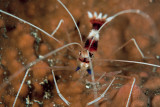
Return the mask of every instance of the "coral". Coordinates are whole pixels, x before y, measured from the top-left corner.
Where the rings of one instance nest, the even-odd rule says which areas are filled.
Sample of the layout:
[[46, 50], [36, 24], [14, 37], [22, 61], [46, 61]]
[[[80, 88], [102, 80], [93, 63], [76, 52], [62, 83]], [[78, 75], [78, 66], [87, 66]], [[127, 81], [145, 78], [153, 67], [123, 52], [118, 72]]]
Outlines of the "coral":
[[156, 95], [156, 97], [155, 95], [152, 101], [152, 106], [155, 107], [159, 107], [160, 105], [159, 101], [160, 99], [160, 95]]
[[159, 83], [160, 85], [160, 78], [158, 77], [152, 77], [154, 78], [150, 78], [144, 85], [144, 87], [151, 90], [158, 89], [160, 87]]
[[[78, 46], [74, 45], [60, 51], [46, 58], [32, 66], [32, 64], [28, 65], [31, 62], [41, 58], [46, 54], [56, 49], [65, 44], [72, 42], [76, 42], [80, 43], [80, 39], [76, 28], [71, 18], [61, 5], [55, 0], [17, 0], [13, 1], [9, 0], [0, 0], [0, 9], [8, 12], [26, 20], [43, 29], [51, 34], [62, 18], [64, 21], [60, 28], [53, 36], [60, 40], [63, 44], [60, 44], [43, 33], [28, 25], [15, 19], [0, 13], [0, 90], [0, 106], [6, 106], [11, 107], [18, 91], [21, 83], [28, 68], [24, 70], [24, 68], [29, 66], [30, 70], [24, 83], [16, 103], [16, 107], [30, 106], [34, 107], [41, 106], [45, 107], [56, 106], [67, 106], [59, 97], [56, 91], [51, 70], [54, 70], [57, 83], [62, 95], [70, 102], [72, 106], [84, 107], [90, 101], [94, 100], [93, 88], [92, 84], [86, 84], [86, 80], [91, 81], [91, 76], [80, 78], [83, 77], [76, 72], [78, 53], [81, 50]], [[118, 17], [113, 20], [100, 31], [100, 38], [97, 52], [95, 52], [93, 63], [96, 81], [104, 72], [109, 73], [111, 72], [111, 75], [107, 75], [97, 84], [98, 90], [98, 96], [100, 96], [109, 84], [116, 72], [122, 71], [116, 75], [125, 76], [120, 78], [117, 77], [115, 81], [104, 97], [98, 103], [100, 106], [105, 107], [107, 106], [114, 107], [118, 105], [124, 107], [127, 101], [132, 81], [132, 77], [135, 77], [136, 79], [129, 105], [132, 107], [146, 107], [148, 103], [147, 99], [151, 99], [152, 106], [156, 107], [160, 106], [158, 102], [159, 98], [160, 79], [159, 78], [160, 73], [158, 68], [135, 64], [131, 64], [111, 61], [111, 62], [103, 61], [100, 59], [122, 59], [148, 62], [150, 63], [159, 64], [159, 56], [160, 52], [159, 49], [160, 45], [159, 44], [160, 40], [159, 35], [154, 32], [155, 28], [151, 25], [147, 19], [135, 14], [126, 14]], [[83, 41], [85, 41], [91, 28], [91, 25], [87, 16], [87, 11], [95, 12], [94, 11], [106, 13], [111, 16], [118, 12], [128, 9], [139, 9], [150, 15], [156, 25], [159, 32], [160, 24], [159, 20], [160, 14], [156, 12], [160, 7], [159, 1], [145, 0], [141, 1], [137, 0], [120, 0], [104, 1], [93, 0], [69, 1], [61, 0], [71, 12], [75, 19], [82, 34]], [[143, 59], [132, 42], [125, 47], [118, 51], [116, 50], [131, 38], [135, 38], [142, 51], [147, 58]], [[85, 45], [82, 42], [82, 47]]]

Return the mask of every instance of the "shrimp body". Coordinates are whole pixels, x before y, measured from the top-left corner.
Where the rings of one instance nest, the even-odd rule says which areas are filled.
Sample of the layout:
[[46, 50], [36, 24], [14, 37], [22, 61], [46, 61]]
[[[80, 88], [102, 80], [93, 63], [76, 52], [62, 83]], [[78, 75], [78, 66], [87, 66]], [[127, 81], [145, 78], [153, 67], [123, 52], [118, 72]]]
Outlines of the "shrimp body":
[[84, 50], [79, 52], [79, 57], [78, 62], [79, 60], [79, 65], [76, 70], [77, 71], [83, 68], [84, 71], [84, 68], [86, 72], [86, 69], [88, 73], [91, 74], [91, 72], [89, 64], [90, 63], [89, 59], [90, 57], [91, 61], [94, 55], [94, 52], [96, 52], [98, 47], [99, 36], [99, 32], [98, 31], [101, 26], [106, 22], [107, 15], [105, 14], [102, 18], [102, 13], [98, 13], [100, 14], [98, 16], [96, 12], [93, 13], [95, 14], [93, 14], [90, 12], [88, 12], [88, 16], [90, 19], [91, 25], [92, 23], [92, 28], [88, 36], [84, 46]]

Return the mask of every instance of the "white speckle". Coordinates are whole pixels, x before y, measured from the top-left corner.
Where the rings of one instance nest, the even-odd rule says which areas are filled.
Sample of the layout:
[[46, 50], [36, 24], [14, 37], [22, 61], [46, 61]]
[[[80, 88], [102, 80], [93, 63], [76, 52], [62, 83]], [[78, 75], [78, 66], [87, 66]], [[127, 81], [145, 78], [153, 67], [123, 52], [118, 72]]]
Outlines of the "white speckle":
[[86, 87], [88, 90], [90, 88], [87, 84]]
[[38, 59], [43, 59], [45, 57], [41, 55], [37, 56], [40, 58]]
[[95, 40], [99, 40], [99, 32], [96, 30], [92, 29], [91, 32], [90, 32], [88, 37], [90, 38], [94, 37]]
[[27, 83], [29, 86], [31, 84], [31, 80], [28, 80]]
[[97, 17], [97, 12], [94, 12], [94, 17], [98, 18]]
[[96, 18], [101, 19], [102, 17], [102, 13], [99, 13], [98, 17]]
[[108, 15], [106, 14], [101, 18], [106, 19]]
[[89, 10], [88, 12], [88, 16], [89, 18], [93, 18], [93, 16], [91, 12]]
[[42, 97], [45, 99], [49, 99], [51, 97], [50, 93], [46, 92], [45, 91], [45, 95]]

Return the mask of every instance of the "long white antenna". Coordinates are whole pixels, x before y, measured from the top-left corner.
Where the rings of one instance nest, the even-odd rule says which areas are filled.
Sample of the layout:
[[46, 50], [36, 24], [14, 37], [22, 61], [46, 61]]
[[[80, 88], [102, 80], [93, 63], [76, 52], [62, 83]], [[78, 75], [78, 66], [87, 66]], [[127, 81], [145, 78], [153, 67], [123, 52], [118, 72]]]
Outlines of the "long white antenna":
[[61, 43], [59, 40], [52, 36], [58, 29], [63, 21], [62, 19], [61, 19], [57, 28], [56, 29], [51, 35], [42, 29], [38, 27], [35, 25], [33, 25], [33, 24], [18, 17], [9, 13], [4, 11], [0, 9], [0, 12], [12, 17], [19, 20], [19, 21], [23, 21], [22, 22], [27, 24], [37, 29], [45, 34], [50, 37], [57, 41], [59, 43]]
[[83, 44], [82, 37], [79, 29], [77, 24], [76, 23], [75, 19], [74, 18], [70, 12], [64, 4], [59, 0], [57, 0], [64, 8], [68, 13], [71, 17], [78, 31], [80, 37], [81, 43], [82, 44]]
[[151, 24], [155, 31], [155, 35], [157, 38], [158, 34], [158, 31], [155, 24], [148, 14], [144, 13], [144, 12], [137, 9], [131, 9], [127, 10], [121, 11], [112, 16], [111, 16], [107, 18], [105, 23], [101, 26], [98, 32], [100, 32], [101, 29], [109, 22], [118, 16], [126, 13], [135, 13], [140, 15], [149, 20], [150, 24]]
[[146, 65], [154, 67], [160, 67], [160, 65], [159, 65], [148, 63], [135, 61], [126, 60], [122, 60], [108, 59], [100, 59], [95, 61], [101, 61], [114, 62], [118, 62], [131, 63], [137, 64]]

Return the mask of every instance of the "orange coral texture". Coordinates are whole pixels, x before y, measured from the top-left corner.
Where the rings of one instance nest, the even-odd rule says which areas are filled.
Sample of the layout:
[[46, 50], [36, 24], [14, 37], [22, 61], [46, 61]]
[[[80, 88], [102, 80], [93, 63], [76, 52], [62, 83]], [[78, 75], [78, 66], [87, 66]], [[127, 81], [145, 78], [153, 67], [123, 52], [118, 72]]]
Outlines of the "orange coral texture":
[[[70, 46], [70, 47], [48, 57], [44, 60], [37, 63], [33, 66], [31, 68], [17, 100], [16, 107], [25, 107], [29, 100], [32, 107], [39, 107], [41, 104], [44, 107], [50, 107], [54, 105], [60, 105], [67, 106], [59, 97], [55, 88], [52, 74], [50, 68], [54, 69], [59, 89], [65, 98], [70, 102], [72, 107], [84, 107], [90, 101], [94, 100], [93, 89], [86, 89], [85, 79], [86, 78], [79, 78], [82, 76], [73, 71], [76, 67], [78, 52], [80, 48], [76, 46]], [[13, 103], [20, 86], [26, 70], [21, 69], [27, 66], [27, 64], [63, 45], [58, 43], [54, 40], [41, 32], [17, 20], [0, 13], [0, 57], [1, 55], [0, 64], [1, 64], [0, 71], [0, 106], [6, 106], [11, 107]], [[115, 19], [105, 27], [104, 27], [100, 33], [100, 37], [98, 50], [95, 54], [94, 58], [99, 59], [103, 59], [107, 58], [112, 59], [120, 59], [140, 61], [144, 61], [151, 63], [159, 64], [159, 61], [154, 58], [160, 54], [159, 48], [160, 43], [159, 35], [155, 33], [155, 28], [151, 25], [147, 19], [135, 14], [126, 14], [120, 16]], [[142, 65], [135, 64], [113, 63], [99, 62], [93, 59], [93, 64], [96, 77], [96, 80], [105, 72], [123, 71], [118, 75], [124, 75], [124, 78], [117, 78], [107, 93], [105, 97], [101, 99], [98, 103], [100, 107], [107, 107], [105, 106], [113, 107], [117, 106], [120, 107], [124, 107], [126, 104], [132, 83], [132, 77], [136, 77], [136, 82], [134, 86], [129, 105], [132, 107], [147, 107], [149, 98], [151, 100], [149, 104], [153, 107], [159, 107], [160, 93], [159, 87], [160, 89], [159, 69]], [[78, 33], [72, 20], [68, 14], [60, 4], [55, 0], [41, 0], [41, 2], [38, 0], [30, 1], [32, 0], [17, 0], [13, 1], [7, 0], [0, 0], [0, 9], [4, 10], [30, 22], [50, 33], [55, 29], [61, 19], [65, 20], [64, 22], [54, 36], [64, 44], [72, 42], [80, 42]], [[79, 26], [84, 41], [86, 39], [91, 27], [89, 20], [86, 13], [89, 11], [94, 12], [94, 11], [106, 13], [110, 16], [120, 11], [128, 9], [139, 9], [149, 14], [156, 24], [159, 31], [160, 27], [159, 23], [160, 14], [156, 11], [160, 9], [160, 1], [145, 0], [141, 1], [137, 0], [110, 0], [112, 1], [105, 0], [101, 1], [97, 0], [83, 0], [79, 1], [73, 0], [69, 1], [61, 0], [71, 12]], [[120, 51], [116, 52], [119, 47], [132, 38], [134, 37], [147, 58], [148, 59], [143, 60], [140, 54], [132, 42]], [[103, 92], [111, 81], [112, 77], [106, 77], [99, 86], [98, 97]], [[9, 77], [14, 77], [7, 83], [5, 82]], [[37, 33], [38, 37], [34, 37], [33, 33]], [[7, 28], [6, 32], [3, 28]], [[42, 39], [38, 42], [38, 38]]]

